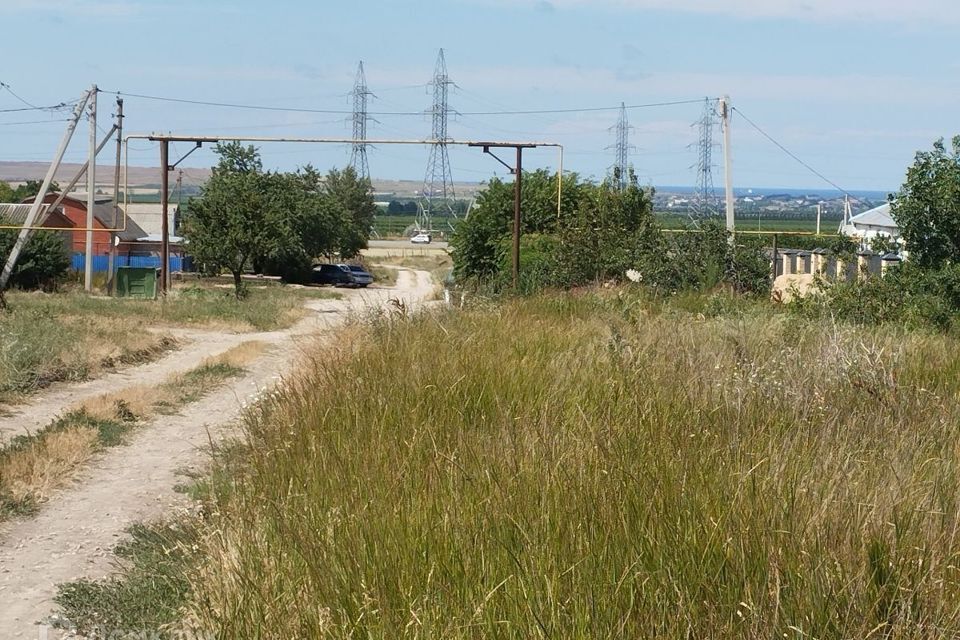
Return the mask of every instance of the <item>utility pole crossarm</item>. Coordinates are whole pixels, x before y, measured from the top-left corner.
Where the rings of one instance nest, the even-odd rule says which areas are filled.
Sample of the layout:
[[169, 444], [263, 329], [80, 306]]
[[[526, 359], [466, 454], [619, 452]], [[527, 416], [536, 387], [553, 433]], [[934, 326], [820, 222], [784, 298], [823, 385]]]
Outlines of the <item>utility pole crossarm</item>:
[[[523, 149], [536, 148], [537, 144], [529, 143], [483, 142], [470, 142], [468, 146], [482, 148], [484, 153], [490, 155], [503, 165], [508, 168], [515, 177], [513, 233], [512, 267], [513, 285], [515, 289], [519, 289], [520, 279], [520, 245], [522, 214], [521, 208], [522, 192], [522, 155]], [[513, 168], [489, 150], [492, 148], [514, 148], [516, 152], [515, 166]], [[558, 212], [561, 193], [558, 186]]]

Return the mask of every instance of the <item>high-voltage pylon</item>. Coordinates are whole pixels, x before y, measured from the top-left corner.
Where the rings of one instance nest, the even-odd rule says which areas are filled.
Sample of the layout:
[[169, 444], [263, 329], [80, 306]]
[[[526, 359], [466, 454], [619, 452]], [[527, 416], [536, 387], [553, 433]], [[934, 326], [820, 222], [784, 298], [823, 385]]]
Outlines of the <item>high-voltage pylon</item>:
[[719, 214], [719, 201], [714, 186], [712, 174], [713, 168], [712, 154], [716, 146], [713, 141], [713, 128], [717, 119], [715, 100], [706, 99], [701, 117], [694, 125], [698, 129], [697, 156], [697, 179], [689, 210], [689, 216], [693, 222]]
[[448, 102], [449, 87], [456, 85], [448, 75], [443, 48], [439, 50], [434, 76], [431, 82], [433, 89], [433, 105], [429, 112], [432, 117], [432, 129], [431, 140], [437, 142], [431, 146], [420, 203], [417, 225], [422, 230], [431, 230], [434, 215], [448, 216], [448, 225], [452, 228], [449, 218], [455, 217], [454, 203], [455, 199], [454, 187], [446, 142], [450, 140], [447, 130], [448, 117], [451, 112]]
[[625, 190], [629, 183], [629, 174], [630, 170], [629, 159], [630, 152], [633, 148], [629, 143], [629, 133], [632, 128], [629, 124], [625, 104], [621, 102], [620, 114], [617, 124], [610, 129], [616, 133], [616, 143], [607, 149], [615, 149], [615, 163], [612, 168], [612, 176], [613, 184], [621, 191]]
[[362, 60], [359, 65], [353, 90], [351, 94], [353, 98], [353, 114], [352, 118], [353, 140], [350, 164], [356, 172], [359, 178], [369, 180], [370, 176], [367, 154], [367, 124], [374, 119], [368, 115], [368, 100], [373, 94], [367, 87]]

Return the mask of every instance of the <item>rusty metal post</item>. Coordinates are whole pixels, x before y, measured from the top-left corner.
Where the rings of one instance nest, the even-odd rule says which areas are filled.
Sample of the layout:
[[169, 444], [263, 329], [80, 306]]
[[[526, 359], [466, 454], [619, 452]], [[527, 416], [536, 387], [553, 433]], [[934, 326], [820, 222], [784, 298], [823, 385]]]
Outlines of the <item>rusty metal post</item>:
[[169, 189], [169, 140], [160, 140], [161, 185], [162, 234], [161, 247], [161, 291], [165, 295], [169, 292], [169, 231], [168, 225]]
[[513, 277], [513, 284], [515, 289], [519, 289], [520, 281], [520, 247], [521, 225], [521, 199], [522, 177], [522, 146], [517, 145], [516, 150], [514, 211], [513, 232], [513, 253], [512, 257]]

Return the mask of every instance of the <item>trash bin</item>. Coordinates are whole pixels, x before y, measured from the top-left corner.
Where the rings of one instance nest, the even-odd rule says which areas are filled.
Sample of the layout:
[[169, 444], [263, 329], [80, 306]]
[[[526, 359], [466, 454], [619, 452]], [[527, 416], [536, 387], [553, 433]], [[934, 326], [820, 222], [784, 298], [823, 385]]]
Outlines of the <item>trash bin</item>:
[[118, 267], [116, 277], [116, 296], [149, 299], [157, 299], [159, 269], [152, 267]]

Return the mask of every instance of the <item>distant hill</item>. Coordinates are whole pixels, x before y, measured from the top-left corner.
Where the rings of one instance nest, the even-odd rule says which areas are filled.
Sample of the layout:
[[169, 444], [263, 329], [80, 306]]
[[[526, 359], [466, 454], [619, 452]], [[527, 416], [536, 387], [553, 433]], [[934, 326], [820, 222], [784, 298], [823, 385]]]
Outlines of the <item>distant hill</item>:
[[[11, 183], [20, 183], [29, 180], [42, 180], [50, 164], [42, 162], [30, 162], [0, 161], [0, 181]], [[379, 197], [411, 198], [424, 187], [422, 181], [402, 180], [383, 180], [375, 178], [372, 183]], [[159, 187], [160, 179], [158, 167], [137, 167], [131, 166], [128, 170], [128, 184], [132, 187]], [[202, 185], [211, 175], [210, 168], [184, 167], [183, 181], [184, 187], [197, 187]], [[459, 182], [454, 185], [455, 192], [458, 198], [473, 198], [479, 190], [482, 184], [474, 182]], [[69, 182], [82, 165], [74, 163], [64, 163], [58, 170], [55, 179], [60, 185]], [[97, 164], [97, 184], [104, 187], [112, 187], [113, 164]], [[171, 172], [171, 184], [176, 175]], [[77, 186], [85, 188], [85, 183]]]
[[[43, 180], [49, 167], [49, 163], [43, 162], [28, 162], [0, 161], [0, 180], [10, 183], [17, 183], [29, 180]], [[128, 183], [132, 186], [142, 186], [159, 185], [160, 181], [159, 169], [155, 167], [136, 167], [130, 166], [128, 172]], [[184, 168], [184, 185], [199, 186], [210, 177], [210, 168]], [[58, 169], [55, 179], [58, 183], [63, 184], [69, 182], [82, 165], [74, 163], [63, 163]], [[112, 185], [113, 171], [113, 164], [97, 164], [97, 185]]]

